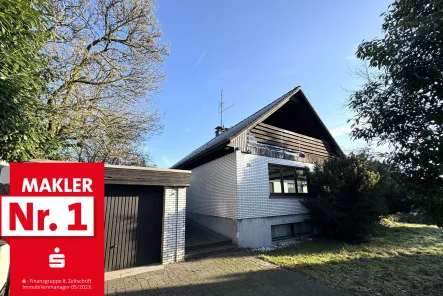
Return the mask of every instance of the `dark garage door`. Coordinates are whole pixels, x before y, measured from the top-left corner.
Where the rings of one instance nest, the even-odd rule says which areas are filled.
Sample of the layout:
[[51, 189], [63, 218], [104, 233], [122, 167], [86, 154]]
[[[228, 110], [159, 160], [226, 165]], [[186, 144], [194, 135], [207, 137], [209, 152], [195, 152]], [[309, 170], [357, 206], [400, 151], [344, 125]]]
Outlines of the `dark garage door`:
[[140, 266], [156, 263], [161, 263], [161, 248], [163, 205], [163, 187], [155, 186], [129, 185], [121, 185], [107, 184], [105, 187], [105, 271], [109, 271]]

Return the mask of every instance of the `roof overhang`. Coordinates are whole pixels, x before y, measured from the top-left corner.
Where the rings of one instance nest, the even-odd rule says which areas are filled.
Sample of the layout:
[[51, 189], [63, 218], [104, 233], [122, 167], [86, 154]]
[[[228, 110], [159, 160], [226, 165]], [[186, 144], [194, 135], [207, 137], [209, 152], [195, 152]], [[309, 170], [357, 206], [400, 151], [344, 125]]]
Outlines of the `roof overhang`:
[[190, 186], [191, 171], [185, 170], [163, 169], [155, 168], [139, 167], [127, 166], [111, 165], [105, 164], [105, 184], [143, 185], [159, 186], [174, 187], [186, 187]]
[[[105, 164], [104, 173], [104, 184], [145, 185], [179, 187], [186, 187], [190, 186], [190, 181], [191, 171], [187, 170], [181, 170], [167, 169], [132, 166], [126, 166]], [[10, 175], [9, 167], [5, 167], [1, 169], [0, 183], [9, 183]], [[52, 160], [35, 160], [31, 162], [54, 163], [78, 163], [76, 162], [50, 161]]]

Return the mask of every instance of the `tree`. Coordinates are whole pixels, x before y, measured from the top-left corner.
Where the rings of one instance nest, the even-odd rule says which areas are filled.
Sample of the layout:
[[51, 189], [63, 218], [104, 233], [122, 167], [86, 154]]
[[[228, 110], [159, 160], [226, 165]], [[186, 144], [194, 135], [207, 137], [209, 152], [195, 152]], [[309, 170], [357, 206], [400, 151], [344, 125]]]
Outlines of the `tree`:
[[407, 173], [421, 182], [443, 185], [443, 45], [443, 7], [439, 0], [396, 0], [384, 14], [384, 23], [382, 27], [384, 34], [382, 38], [360, 44], [356, 57], [369, 62], [369, 66], [378, 68], [381, 72], [377, 79], [368, 80], [362, 88], [351, 95], [349, 106], [355, 113], [352, 135], [356, 138], [368, 140], [378, 139], [382, 142], [388, 142], [396, 153], [396, 159]]
[[157, 43], [161, 35], [158, 22], [154, 15], [156, 0], [52, 0], [52, 22], [51, 31], [56, 35], [56, 41], [48, 43], [44, 52], [49, 56], [52, 68], [57, 70], [55, 78], [50, 86], [52, 92], [44, 101], [51, 111], [47, 128], [52, 138], [64, 139], [71, 144], [69, 152], [74, 159], [81, 161], [100, 161], [119, 164], [145, 164], [148, 160], [142, 145], [150, 136], [161, 130], [160, 114], [154, 106], [150, 97], [159, 87], [164, 78], [160, 65], [167, 54], [167, 45]]
[[324, 234], [333, 238], [349, 242], [358, 243], [367, 241], [371, 235], [375, 225], [380, 221], [380, 216], [386, 212], [385, 201], [378, 187], [380, 176], [375, 167], [373, 162], [368, 161], [364, 154], [355, 155], [351, 153], [349, 156], [333, 158], [329, 158], [322, 164], [317, 164], [314, 169], [310, 174], [311, 197], [304, 202], [310, 210], [314, 223], [321, 229]]
[[[421, 196], [420, 203], [425, 208], [443, 208], [443, 40], [443, 4], [436, 0], [396, 0], [384, 14], [383, 37], [361, 43], [357, 52], [357, 57], [368, 62], [370, 66], [380, 71], [379, 77], [367, 81], [362, 88], [351, 95], [349, 106], [354, 113], [352, 137], [370, 141], [376, 139], [381, 142], [387, 142], [392, 146], [394, 153], [393, 160], [407, 176], [417, 189], [417, 194]], [[438, 225], [443, 226], [443, 216], [434, 218]], [[442, 203], [437, 207], [436, 202]]]
[[0, 149], [0, 159], [8, 161], [22, 161], [47, 155], [57, 158], [61, 156], [56, 153], [62, 146], [58, 139], [50, 139], [44, 124], [45, 106], [40, 102], [40, 97], [44, 95], [46, 90], [45, 86], [50, 75], [45, 58], [40, 51], [50, 36], [47, 33], [47, 18], [45, 14], [47, 10], [47, 3], [43, 0], [34, 1], [26, 0], [0, 0], [0, 7]]
[[409, 183], [403, 172], [394, 164], [387, 161], [381, 161], [372, 159], [371, 162], [375, 169], [380, 175], [380, 180], [377, 186], [379, 194], [385, 199], [388, 214], [403, 213], [409, 213], [415, 204], [416, 195], [415, 189], [413, 184]]
[[[411, 183], [398, 164], [393, 161], [391, 151], [384, 151], [370, 145], [363, 148], [354, 150], [352, 154], [362, 155], [374, 170], [380, 175], [380, 179], [377, 185], [377, 192], [385, 201], [388, 214], [403, 213], [409, 213], [416, 205], [416, 189], [413, 183]], [[363, 76], [359, 76], [368, 79], [366, 74]], [[370, 75], [367, 71], [364, 72]]]

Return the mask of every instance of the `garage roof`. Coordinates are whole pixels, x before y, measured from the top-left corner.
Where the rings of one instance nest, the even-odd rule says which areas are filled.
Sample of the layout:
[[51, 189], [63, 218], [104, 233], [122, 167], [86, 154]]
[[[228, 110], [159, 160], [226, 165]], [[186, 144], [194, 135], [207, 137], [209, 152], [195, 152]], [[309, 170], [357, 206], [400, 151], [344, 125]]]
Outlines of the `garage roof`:
[[188, 187], [190, 184], [191, 171], [184, 170], [164, 169], [143, 167], [111, 165], [105, 164], [105, 184], [117, 184], [140, 185], [168, 186], [175, 187]]
[[[176, 187], [186, 187], [190, 186], [190, 181], [191, 171], [185, 170], [166, 169], [145, 167], [113, 165], [105, 164], [104, 180], [105, 184], [116, 184], [139, 185], [167, 186]], [[40, 160], [34, 160], [30, 162], [46, 162], [65, 163], [62, 161]], [[0, 193], [4, 190], [5, 186], [0, 187]], [[8, 190], [9, 192], [9, 185]]]

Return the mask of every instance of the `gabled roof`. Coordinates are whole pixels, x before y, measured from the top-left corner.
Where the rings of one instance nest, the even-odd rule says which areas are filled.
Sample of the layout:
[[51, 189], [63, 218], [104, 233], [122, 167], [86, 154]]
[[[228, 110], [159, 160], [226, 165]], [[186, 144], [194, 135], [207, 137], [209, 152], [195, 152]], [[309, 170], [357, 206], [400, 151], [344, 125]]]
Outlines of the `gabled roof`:
[[339, 146], [319, 117], [301, 90], [300, 86], [298, 86], [277, 99], [229, 129], [221, 135], [214, 138], [192, 152], [170, 168], [179, 168], [186, 163], [215, 148], [228, 143], [231, 140], [248, 128], [259, 123], [277, 110], [292, 98], [296, 93], [300, 93], [306, 101], [309, 107], [311, 108], [315, 115], [329, 135], [331, 140], [337, 147], [339, 152], [343, 154]]

